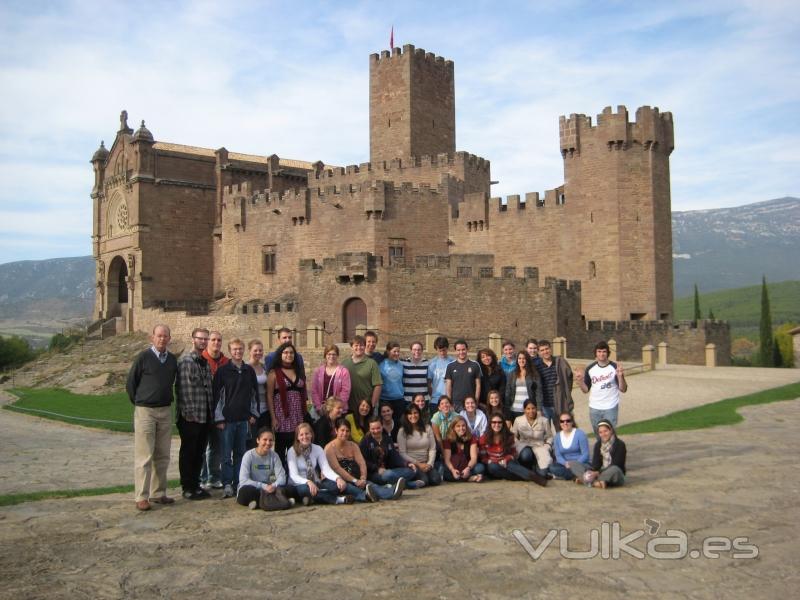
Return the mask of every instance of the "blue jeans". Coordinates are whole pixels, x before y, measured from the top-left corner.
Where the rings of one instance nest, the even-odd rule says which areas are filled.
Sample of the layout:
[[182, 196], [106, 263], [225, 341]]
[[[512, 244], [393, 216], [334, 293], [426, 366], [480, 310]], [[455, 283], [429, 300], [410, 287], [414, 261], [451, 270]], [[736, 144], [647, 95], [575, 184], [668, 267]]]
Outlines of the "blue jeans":
[[530, 481], [531, 471], [522, 466], [515, 460], [510, 460], [505, 467], [495, 463], [489, 463], [485, 465], [489, 476], [494, 479], [503, 479], [521, 481]]
[[404, 467], [383, 470], [383, 473], [374, 472], [369, 479], [370, 481], [379, 485], [391, 484], [393, 485], [402, 477], [408, 482], [414, 478], [415, 473], [410, 468]]
[[312, 498], [315, 502], [325, 504], [335, 504], [336, 500], [340, 493], [335, 482], [328, 479], [324, 479], [317, 484], [318, 492], [316, 496], [312, 496], [308, 484], [302, 484], [294, 486], [294, 492], [299, 499], [306, 497]]
[[[576, 474], [569, 468], [562, 464], [555, 462], [553, 462], [548, 469], [555, 479], [573, 480], [576, 478]], [[589, 467], [587, 465], [583, 465], [584, 469]], [[582, 463], [578, 463], [576, 464], [582, 465]]]
[[553, 406], [547, 407], [543, 406], [539, 409], [542, 415], [552, 422], [556, 416], [554, 408]]
[[[470, 476], [477, 475], [481, 475], [485, 474], [485, 467], [483, 463], [479, 462], [470, 470]], [[448, 482], [464, 482], [468, 479], [460, 479], [456, 480], [453, 476], [451, 471], [445, 467], [444, 470], [444, 480]]]
[[220, 439], [216, 428], [208, 434], [208, 441], [205, 454], [205, 459], [202, 464], [200, 478], [201, 482], [209, 484], [221, 480], [220, 451]]
[[225, 422], [225, 428], [221, 430], [217, 429], [219, 437], [221, 456], [221, 467], [222, 483], [225, 485], [231, 485], [235, 488], [237, 488], [239, 472], [243, 456], [246, 450], [246, 443], [249, 430], [247, 421], [237, 421], [235, 422]]
[[590, 420], [595, 437], [598, 438], [597, 424], [602, 420], [608, 420], [616, 431], [619, 408], [619, 404], [613, 408], [609, 409], [598, 409], [590, 408], [589, 411]]
[[[367, 502], [366, 490], [359, 487], [349, 482], [348, 482], [345, 489], [342, 494], [352, 495], [357, 502]], [[393, 495], [394, 491], [393, 487], [386, 487], [382, 485], [371, 483], [372, 487], [375, 491], [379, 499], [390, 499]]]

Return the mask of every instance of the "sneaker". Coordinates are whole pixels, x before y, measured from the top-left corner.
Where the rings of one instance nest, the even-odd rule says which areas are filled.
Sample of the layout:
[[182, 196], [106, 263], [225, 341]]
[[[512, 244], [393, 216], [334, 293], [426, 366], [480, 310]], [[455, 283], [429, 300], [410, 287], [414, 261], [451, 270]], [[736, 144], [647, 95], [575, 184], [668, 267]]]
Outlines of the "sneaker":
[[296, 503], [296, 501], [294, 498], [290, 498], [288, 499], [289, 505], [290, 507], [294, 507]]
[[418, 480], [411, 482], [407, 482], [406, 485], [409, 489], [420, 489], [425, 487], [427, 483], [423, 480]]
[[256, 510], [258, 507], [258, 502], [255, 500], [253, 500], [248, 503], [248, 508], [251, 510]]
[[215, 481], [211, 482], [210, 486], [214, 489], [223, 489], [223, 487], [224, 487], [222, 482], [217, 480], [218, 481]]
[[312, 498], [308, 496], [304, 496], [301, 501], [303, 506], [308, 506], [312, 504], [313, 503]]
[[402, 477], [397, 480], [394, 489], [392, 499], [396, 499], [400, 498], [406, 485], [406, 480]]
[[199, 491], [188, 491], [188, 490], [183, 492], [182, 497], [187, 500], [199, 500], [203, 498], [204, 497], [199, 494]]
[[224, 486], [223, 498], [230, 498], [235, 496], [235, 494], [232, 485], [228, 484]]
[[210, 483], [206, 482], [202, 482], [200, 485], [200, 489], [206, 491], [210, 489], [212, 487]]
[[211, 494], [207, 491], [201, 488], [198, 488], [195, 492], [195, 493], [198, 497], [198, 499], [203, 499], [210, 498]]
[[377, 494], [374, 489], [373, 484], [367, 483], [365, 490], [366, 495], [367, 499], [371, 502], [378, 502], [379, 498]]

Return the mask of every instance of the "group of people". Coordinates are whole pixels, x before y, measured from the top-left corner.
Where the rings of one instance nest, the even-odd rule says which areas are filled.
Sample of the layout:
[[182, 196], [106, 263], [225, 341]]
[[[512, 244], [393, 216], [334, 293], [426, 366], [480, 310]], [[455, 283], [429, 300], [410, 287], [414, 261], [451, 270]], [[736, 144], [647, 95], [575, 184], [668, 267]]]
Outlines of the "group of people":
[[[410, 356], [402, 360], [399, 343], [389, 341], [384, 353], [377, 353], [377, 335], [371, 331], [351, 339], [351, 355], [341, 360], [336, 344], [325, 347], [323, 363], [307, 376], [303, 358], [292, 343], [292, 331], [285, 328], [278, 332], [279, 346], [266, 356], [262, 341], [230, 339], [224, 356], [221, 333], [197, 327], [192, 333], [192, 348], [178, 358], [167, 350], [171, 333], [166, 325], [155, 326], [150, 346], [136, 357], [128, 375], [127, 392], [134, 407], [136, 508], [149, 511], [152, 503], [173, 504], [166, 492], [174, 386], [177, 426], [181, 441], [179, 456], [180, 480], [184, 499], [199, 500], [210, 497], [209, 489], [218, 488], [244, 506], [269, 510], [284, 509], [298, 503], [342, 504], [397, 499], [405, 490], [439, 485], [443, 482], [481, 482], [487, 478], [529, 481], [545, 486], [550, 479], [564, 479], [599, 488], [624, 484], [626, 446], [615, 434], [620, 394], [628, 389], [622, 366], [610, 361], [607, 342], [595, 345], [595, 360], [584, 370], [573, 371], [564, 357], [554, 356], [549, 341], [531, 339], [518, 351], [512, 341], [504, 341], [500, 360], [490, 348], [481, 349], [472, 361], [464, 338], [454, 342], [455, 357], [449, 356], [449, 341], [442, 335], [435, 340], [436, 357], [425, 359], [421, 342], [411, 343]], [[589, 397], [590, 421], [597, 441], [591, 454], [587, 435], [574, 423], [573, 378]]]

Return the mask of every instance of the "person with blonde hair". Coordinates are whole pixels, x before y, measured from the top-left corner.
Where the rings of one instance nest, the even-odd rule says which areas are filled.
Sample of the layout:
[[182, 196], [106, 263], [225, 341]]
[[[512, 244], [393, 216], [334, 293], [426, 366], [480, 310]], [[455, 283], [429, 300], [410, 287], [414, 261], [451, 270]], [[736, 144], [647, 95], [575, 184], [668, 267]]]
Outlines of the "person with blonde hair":
[[320, 446], [324, 447], [329, 442], [335, 438], [336, 421], [341, 417], [344, 411], [344, 403], [337, 397], [333, 396], [326, 399], [325, 403], [322, 405], [320, 417], [313, 425], [314, 436]]
[[287, 460], [289, 468], [289, 484], [294, 488], [294, 495], [300, 499], [305, 506], [316, 502], [326, 504], [348, 504], [354, 502], [354, 496], [345, 493], [347, 486], [346, 482], [330, 467], [322, 447], [314, 443], [314, 436], [312, 428], [308, 423], [302, 423], [295, 429], [295, 440], [293, 446], [287, 451]]

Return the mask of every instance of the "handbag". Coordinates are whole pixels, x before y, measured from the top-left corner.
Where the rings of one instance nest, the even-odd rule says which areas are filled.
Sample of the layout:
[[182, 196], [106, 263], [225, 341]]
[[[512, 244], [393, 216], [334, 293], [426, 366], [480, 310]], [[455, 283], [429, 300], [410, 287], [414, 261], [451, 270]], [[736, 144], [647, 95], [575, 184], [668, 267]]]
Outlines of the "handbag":
[[266, 490], [262, 489], [260, 493], [259, 506], [262, 510], [269, 511], [284, 510], [290, 508], [291, 504], [289, 501], [283, 488], [277, 487], [274, 492], [267, 492]]

